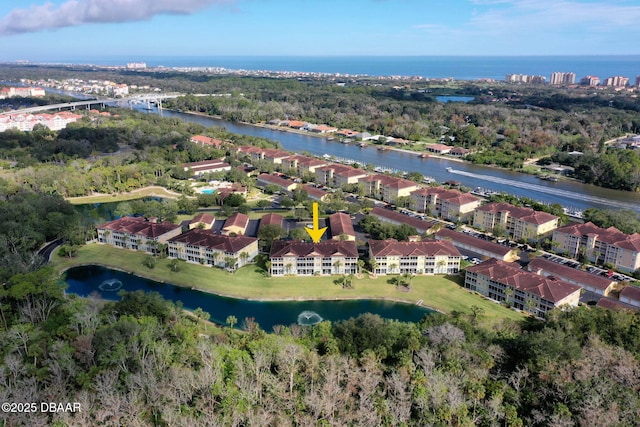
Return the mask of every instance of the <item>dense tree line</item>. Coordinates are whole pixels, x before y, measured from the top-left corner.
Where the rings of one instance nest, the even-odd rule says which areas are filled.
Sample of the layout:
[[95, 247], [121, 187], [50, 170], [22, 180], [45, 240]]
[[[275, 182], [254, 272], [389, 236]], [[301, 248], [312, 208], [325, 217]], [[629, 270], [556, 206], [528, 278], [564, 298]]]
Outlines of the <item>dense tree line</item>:
[[600, 227], [605, 228], [614, 227], [627, 234], [640, 233], [640, 213], [630, 210], [609, 210], [593, 208], [588, 208], [583, 213], [584, 221], [589, 221]]
[[26, 186], [34, 191], [51, 194], [58, 194], [68, 197], [88, 195], [94, 192], [102, 193], [125, 192], [153, 184], [157, 184], [178, 190], [188, 190], [183, 183], [172, 178], [185, 179], [182, 163], [193, 162], [223, 157], [228, 153], [223, 150], [191, 143], [188, 139], [195, 134], [205, 134], [238, 145], [251, 144], [266, 147], [276, 147], [277, 143], [260, 138], [232, 134], [221, 128], [208, 128], [178, 120], [124, 110], [118, 110], [118, 114], [110, 118], [89, 116], [58, 132], [53, 132], [43, 127], [36, 127], [32, 133], [10, 130], [0, 133], [0, 156], [5, 159], [5, 165], [15, 164], [4, 176], [18, 186]]
[[519, 324], [506, 322], [491, 328], [483, 326], [482, 312], [428, 315], [419, 323], [403, 323], [368, 314], [336, 323], [324, 322], [311, 327], [278, 326], [269, 334], [250, 318], [241, 322], [243, 333], [227, 328], [203, 328], [202, 322], [156, 294], [122, 293], [120, 302], [107, 302], [65, 296], [52, 270], [45, 269], [13, 276], [2, 289], [0, 394], [5, 401], [25, 402], [40, 401], [80, 402], [82, 410], [76, 413], [1, 413], [0, 418], [9, 425], [51, 425], [57, 422], [69, 425], [334, 425], [479, 425], [486, 426], [637, 425], [640, 421], [639, 319], [636, 313], [584, 307], [551, 313], [547, 322], [532, 320]]

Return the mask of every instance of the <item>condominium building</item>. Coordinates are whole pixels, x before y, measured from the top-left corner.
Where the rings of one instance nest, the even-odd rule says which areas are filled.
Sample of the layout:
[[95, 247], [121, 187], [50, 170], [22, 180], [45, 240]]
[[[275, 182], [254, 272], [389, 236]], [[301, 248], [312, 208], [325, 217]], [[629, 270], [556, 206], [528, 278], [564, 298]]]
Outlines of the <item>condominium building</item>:
[[392, 240], [369, 240], [369, 255], [371, 260], [375, 260], [374, 272], [381, 275], [392, 274], [454, 274], [459, 272], [461, 254], [450, 241], [425, 240], [414, 242], [400, 242]]
[[590, 86], [594, 87], [599, 85], [600, 81], [600, 78], [596, 76], [591, 76], [589, 75], [584, 77], [580, 80], [580, 84], [583, 85]]
[[621, 88], [626, 87], [629, 81], [629, 78], [622, 76], [611, 76], [613, 77], [609, 77], [604, 80], [603, 85], [608, 87]]
[[483, 239], [472, 236], [468, 234], [459, 232], [445, 228], [435, 233], [434, 238], [438, 240], [447, 240], [452, 242], [452, 244], [466, 255], [471, 255], [483, 258], [494, 258], [509, 262], [515, 261], [519, 259], [518, 253], [518, 249], [496, 243]]
[[157, 253], [158, 249], [158, 244], [165, 243], [171, 238], [179, 235], [182, 231], [181, 225], [167, 222], [157, 222], [140, 217], [131, 217], [127, 216], [97, 226], [98, 242], [118, 247], [135, 250], [139, 250], [151, 253]]
[[213, 173], [226, 172], [231, 170], [231, 166], [222, 159], [214, 159], [210, 160], [190, 163], [186, 163], [182, 164], [183, 171], [190, 171], [194, 177], [201, 176], [208, 173]]
[[557, 228], [559, 218], [554, 215], [524, 207], [518, 207], [505, 203], [490, 203], [475, 209], [473, 220], [473, 226], [486, 231], [493, 232], [499, 230], [503, 231], [514, 240], [522, 240], [535, 239], [540, 236], [550, 232]]
[[536, 274], [551, 277], [580, 286], [587, 291], [603, 296], [608, 296], [617, 281], [603, 276], [594, 274], [578, 269], [570, 267], [542, 258], [535, 258], [528, 263], [527, 270]]
[[579, 301], [581, 287], [564, 281], [538, 275], [521, 269], [513, 264], [494, 259], [490, 259], [477, 265], [468, 267], [465, 276], [465, 287], [500, 302], [505, 302], [518, 309], [527, 311], [541, 317], [548, 311], [556, 307], [565, 306], [577, 306]]
[[364, 177], [358, 180], [358, 183], [363, 185], [367, 196], [379, 199], [389, 203], [395, 203], [399, 197], [408, 197], [412, 191], [418, 189], [418, 184], [413, 181], [408, 180], [381, 174], [375, 174]]
[[365, 178], [368, 174], [365, 170], [345, 165], [337, 164], [326, 165], [315, 169], [316, 178], [318, 183], [331, 187], [340, 188], [348, 184], [356, 184], [360, 179]]
[[557, 252], [565, 254], [573, 258], [584, 257], [588, 260], [600, 264], [607, 263], [622, 271], [632, 272], [640, 268], [640, 234], [636, 233], [628, 235], [613, 227], [605, 229], [597, 226], [590, 222], [583, 224], [574, 224], [559, 228], [553, 232], [552, 243], [553, 247]]
[[316, 168], [328, 165], [326, 161], [314, 158], [301, 155], [293, 155], [282, 160], [282, 171], [290, 171], [294, 174], [298, 176], [302, 176], [308, 174], [314, 174], [316, 169]]
[[251, 262], [258, 254], [258, 239], [244, 236], [228, 236], [219, 234], [211, 230], [192, 229], [168, 240], [168, 251], [169, 257], [205, 265], [223, 267], [231, 270], [235, 270]]
[[555, 72], [551, 74], [550, 83], [552, 85], [571, 85], [575, 83], [575, 73], [569, 72]]
[[333, 240], [316, 243], [310, 243], [299, 241], [285, 241], [277, 240], [273, 242], [270, 254], [271, 267], [270, 272], [272, 276], [297, 275], [303, 275], [308, 276], [317, 275], [352, 274], [357, 272], [358, 253], [355, 241], [343, 241]]
[[480, 206], [481, 199], [470, 194], [461, 192], [457, 190], [450, 190], [440, 187], [429, 187], [416, 190], [410, 193], [411, 203], [411, 208], [416, 211], [425, 213], [430, 216], [443, 218], [451, 221], [455, 221], [463, 219], [471, 215], [476, 208]]
[[222, 234], [227, 235], [244, 235], [247, 228], [249, 221], [249, 217], [246, 215], [238, 212], [233, 214], [227, 218], [221, 231]]
[[413, 217], [388, 209], [378, 207], [374, 207], [370, 212], [370, 215], [376, 216], [380, 221], [389, 223], [395, 225], [401, 225], [405, 224], [416, 229], [417, 233], [421, 234], [429, 232], [432, 228], [438, 224], [438, 222], [423, 220]]

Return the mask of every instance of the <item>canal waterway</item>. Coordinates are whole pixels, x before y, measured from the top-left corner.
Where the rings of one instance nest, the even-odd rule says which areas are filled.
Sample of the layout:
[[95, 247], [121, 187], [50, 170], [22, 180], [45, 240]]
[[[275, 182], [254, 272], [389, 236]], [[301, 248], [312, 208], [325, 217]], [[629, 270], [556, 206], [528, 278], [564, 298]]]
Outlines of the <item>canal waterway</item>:
[[115, 270], [99, 266], [80, 266], [66, 271], [65, 280], [68, 285], [67, 292], [86, 297], [93, 295], [106, 300], [119, 300], [118, 292], [122, 290], [131, 291], [159, 292], [165, 299], [175, 302], [181, 301], [185, 309], [190, 310], [201, 308], [210, 314], [210, 320], [224, 325], [228, 316], [233, 315], [238, 319], [240, 328], [245, 318], [253, 318], [263, 330], [270, 331], [276, 325], [289, 325], [293, 324], [310, 325], [323, 320], [336, 321], [347, 319], [365, 313], [373, 313], [385, 318], [415, 323], [434, 311], [421, 306], [411, 304], [388, 301], [374, 300], [308, 301], [292, 301], [268, 302], [230, 298], [164, 283], [158, 282]]
[[558, 203], [565, 207], [581, 210], [591, 207], [608, 209], [612, 208], [640, 210], [640, 194], [614, 190], [567, 180], [556, 182], [544, 181], [532, 175], [484, 166], [433, 157], [421, 159], [418, 154], [393, 150], [381, 151], [372, 146], [360, 147], [356, 144], [345, 144], [319, 137], [230, 122], [214, 118], [163, 110], [150, 110], [166, 117], [174, 117], [209, 127], [214, 126], [223, 127], [230, 132], [240, 134], [266, 138], [277, 141], [286, 150], [300, 153], [305, 152], [320, 156], [327, 154], [331, 156], [356, 160], [364, 164], [369, 164], [399, 171], [417, 171], [440, 182], [454, 180], [473, 189], [477, 187], [527, 197], [550, 204]]

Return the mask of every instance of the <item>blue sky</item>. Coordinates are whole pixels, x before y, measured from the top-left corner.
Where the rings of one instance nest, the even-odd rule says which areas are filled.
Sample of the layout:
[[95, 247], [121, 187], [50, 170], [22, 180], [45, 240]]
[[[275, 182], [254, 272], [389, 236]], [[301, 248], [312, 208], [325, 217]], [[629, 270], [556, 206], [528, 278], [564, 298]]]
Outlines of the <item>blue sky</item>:
[[640, 54], [640, 0], [322, 0], [23, 0], [0, 2], [0, 60], [62, 61], [72, 59], [109, 57], [271, 55], [516, 55]]

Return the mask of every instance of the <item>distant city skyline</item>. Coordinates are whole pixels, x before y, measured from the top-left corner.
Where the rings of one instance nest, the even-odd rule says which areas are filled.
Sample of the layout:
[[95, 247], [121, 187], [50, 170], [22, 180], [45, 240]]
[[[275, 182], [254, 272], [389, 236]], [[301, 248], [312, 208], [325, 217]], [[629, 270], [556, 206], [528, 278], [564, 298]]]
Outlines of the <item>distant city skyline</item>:
[[53, 62], [79, 58], [98, 58], [106, 56], [210, 55], [313, 56], [390, 55], [631, 55], [640, 53], [635, 40], [640, 39], [640, 6], [636, 0], [453, 0], [435, 3], [422, 0], [310, 0], [303, 2], [292, 0], [28, 0], [0, 3], [0, 61], [28, 60]]

